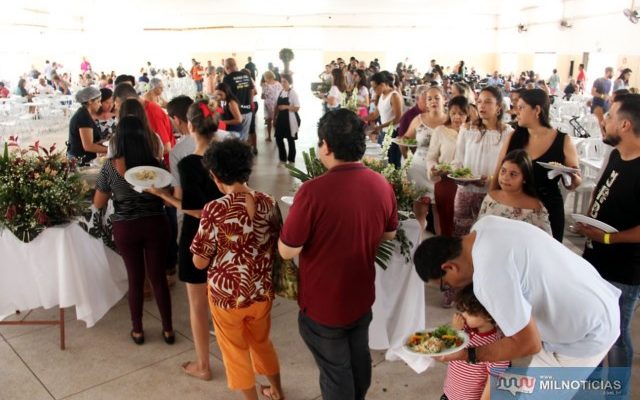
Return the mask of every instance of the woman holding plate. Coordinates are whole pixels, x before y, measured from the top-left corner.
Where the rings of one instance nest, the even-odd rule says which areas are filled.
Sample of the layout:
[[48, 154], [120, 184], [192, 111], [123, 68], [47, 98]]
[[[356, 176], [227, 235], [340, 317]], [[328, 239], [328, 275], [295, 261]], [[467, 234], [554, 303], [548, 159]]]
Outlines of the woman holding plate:
[[178, 271], [179, 279], [186, 283], [190, 314], [191, 328], [193, 336], [197, 361], [182, 363], [182, 368], [185, 373], [198, 379], [207, 381], [212, 379], [209, 352], [209, 307], [207, 295], [207, 269], [199, 269], [194, 266], [191, 253], [189, 249], [198, 229], [201, 214], [205, 204], [223, 196], [202, 163], [203, 156], [209, 145], [214, 139], [217, 129], [217, 123], [212, 112], [205, 101], [191, 104], [187, 112], [188, 127], [191, 135], [195, 142], [195, 148], [194, 153], [183, 158], [177, 165], [180, 177], [180, 186], [175, 188], [173, 194], [166, 189], [152, 187], [144, 190], [161, 198], [167, 203], [184, 213], [184, 219], [179, 242], [179, 267]]
[[167, 344], [173, 344], [175, 340], [172, 324], [171, 300], [166, 277], [166, 265], [168, 258], [169, 226], [162, 200], [150, 194], [137, 192], [125, 177], [127, 171], [137, 167], [143, 167], [144, 177], [151, 177], [150, 181], [156, 181], [162, 165], [152, 152], [145, 134], [145, 125], [136, 117], [128, 116], [119, 121], [115, 136], [115, 151], [113, 157], [105, 162], [98, 176], [93, 204], [98, 209], [104, 208], [112, 197], [115, 211], [112, 217], [115, 244], [124, 261], [127, 272], [129, 285], [128, 298], [132, 323], [131, 338], [137, 345], [144, 344], [144, 335], [142, 323], [143, 299], [143, 290], [146, 273], [152, 286], [162, 322], [163, 338]]
[[488, 190], [487, 183], [496, 166], [502, 146], [512, 131], [512, 128], [502, 122], [504, 112], [501, 91], [493, 86], [486, 86], [479, 94], [477, 103], [480, 119], [461, 128], [457, 141], [453, 166], [457, 168], [464, 167], [470, 169], [474, 179], [454, 179], [459, 184], [454, 203], [454, 230], [453, 235], [460, 237], [469, 233], [471, 227], [476, 220], [483, 200]]
[[[573, 190], [580, 185], [581, 181], [578, 166], [578, 158], [575, 146], [568, 135], [551, 127], [549, 120], [549, 113], [550, 101], [548, 96], [542, 89], [530, 89], [522, 92], [517, 104], [518, 116], [518, 128], [510, 138], [506, 140], [499, 156], [500, 161], [509, 152], [516, 149], [524, 149], [532, 160], [536, 192], [549, 213], [552, 233], [555, 239], [562, 242], [564, 231], [564, 202], [558, 185], [561, 175], [566, 175], [568, 182], [563, 183], [568, 190]], [[550, 178], [550, 169], [540, 166], [539, 162], [548, 163], [555, 163], [560, 167], [569, 166], [573, 171], [564, 168]], [[491, 187], [496, 190], [498, 186], [497, 180], [499, 165], [497, 167]]]

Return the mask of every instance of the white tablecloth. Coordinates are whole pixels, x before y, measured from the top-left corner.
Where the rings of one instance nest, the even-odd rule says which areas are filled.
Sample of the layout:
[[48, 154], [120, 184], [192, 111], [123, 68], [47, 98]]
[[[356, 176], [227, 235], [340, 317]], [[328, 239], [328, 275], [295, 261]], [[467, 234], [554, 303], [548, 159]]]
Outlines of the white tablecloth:
[[0, 264], [0, 321], [18, 310], [26, 310], [41, 307], [50, 308], [58, 305], [63, 308], [75, 306], [77, 319], [85, 322], [91, 328], [116, 303], [123, 297], [127, 290], [127, 276], [122, 257], [103, 245], [102, 241], [91, 236], [75, 223], [62, 226], [48, 228], [29, 243], [22, 242], [7, 230], [0, 231], [0, 253], [2, 257]]
[[[425, 329], [425, 288], [424, 283], [416, 273], [413, 262], [407, 262], [397, 248], [385, 271], [376, 265], [376, 299], [373, 305], [373, 318], [369, 330], [369, 348], [380, 350], [387, 349], [386, 360], [392, 360], [405, 359], [402, 347], [405, 338], [410, 334], [416, 331]], [[406, 220], [400, 224], [409, 239], [413, 243], [412, 254], [420, 242], [420, 226], [416, 220]]]

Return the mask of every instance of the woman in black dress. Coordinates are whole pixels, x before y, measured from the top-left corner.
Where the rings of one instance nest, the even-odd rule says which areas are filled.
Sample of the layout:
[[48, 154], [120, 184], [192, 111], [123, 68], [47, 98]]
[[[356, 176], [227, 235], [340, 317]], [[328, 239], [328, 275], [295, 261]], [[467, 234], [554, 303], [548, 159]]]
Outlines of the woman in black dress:
[[166, 189], [151, 188], [146, 190], [160, 197], [166, 202], [184, 213], [184, 219], [179, 244], [179, 279], [186, 283], [190, 312], [191, 327], [196, 351], [197, 361], [183, 363], [182, 367], [185, 373], [199, 379], [208, 380], [212, 379], [209, 357], [209, 307], [207, 295], [207, 269], [201, 270], [194, 267], [192, 260], [192, 255], [189, 249], [199, 226], [199, 220], [205, 204], [222, 196], [217, 187], [202, 164], [202, 157], [214, 137], [217, 130], [217, 123], [212, 112], [205, 102], [199, 102], [191, 105], [187, 113], [188, 127], [196, 145], [194, 153], [183, 158], [178, 164], [181, 183], [180, 188], [175, 188], [173, 195]]
[[[292, 83], [292, 79], [290, 74], [281, 74], [281, 82], [283, 89], [280, 93], [277, 100], [275, 122], [275, 137], [279, 155], [280, 165], [287, 162], [294, 163], [296, 154], [295, 141], [297, 137], [300, 121], [297, 113], [300, 107], [298, 96], [294, 89], [291, 87]], [[284, 142], [285, 138], [288, 143], [288, 155]]]
[[[548, 96], [542, 89], [530, 89], [522, 92], [516, 105], [518, 112], [518, 127], [504, 145], [497, 160], [503, 160], [505, 155], [514, 149], [524, 149], [529, 155], [532, 160], [536, 192], [539, 198], [549, 213], [552, 233], [555, 239], [562, 242], [564, 231], [565, 218], [564, 211], [564, 201], [559, 188], [560, 175], [551, 179], [548, 177], [549, 169], [542, 167], [538, 162], [548, 163], [553, 162], [577, 169], [579, 160], [575, 146], [567, 134], [553, 129], [549, 122], [549, 113], [550, 101]], [[571, 184], [564, 186], [569, 190], [573, 190], [581, 184], [579, 173], [571, 173]], [[492, 185], [492, 190], [498, 189], [497, 180], [499, 166], [498, 164]]]

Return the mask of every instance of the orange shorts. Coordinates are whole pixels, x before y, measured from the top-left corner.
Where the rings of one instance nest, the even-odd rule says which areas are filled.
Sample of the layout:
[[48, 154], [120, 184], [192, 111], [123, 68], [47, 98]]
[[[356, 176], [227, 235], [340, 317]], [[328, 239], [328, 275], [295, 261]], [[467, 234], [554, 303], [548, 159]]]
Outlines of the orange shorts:
[[229, 388], [233, 390], [244, 390], [255, 387], [255, 375], [273, 375], [279, 373], [279, 364], [276, 352], [269, 338], [271, 319], [270, 313], [272, 306], [272, 301], [257, 302], [246, 308], [232, 309], [226, 309], [215, 306], [210, 297], [210, 307], [216, 334], [216, 339], [222, 354]]

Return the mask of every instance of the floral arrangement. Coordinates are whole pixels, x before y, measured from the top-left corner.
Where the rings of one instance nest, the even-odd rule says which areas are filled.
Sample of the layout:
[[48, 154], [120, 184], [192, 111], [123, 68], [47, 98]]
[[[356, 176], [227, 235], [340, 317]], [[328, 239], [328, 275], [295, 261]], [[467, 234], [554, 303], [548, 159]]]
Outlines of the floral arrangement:
[[20, 148], [15, 137], [10, 137], [8, 142], [4, 144], [4, 150], [0, 160], [0, 228], [6, 228], [24, 242], [30, 242], [47, 227], [65, 223], [82, 213], [86, 209], [85, 197], [88, 189], [78, 175], [75, 161], [67, 159], [63, 152], [56, 152], [55, 145], [47, 149], [39, 146], [39, 141], [25, 149]]
[[[392, 186], [394, 190], [401, 219], [405, 219], [413, 210], [414, 202], [418, 201], [426, 194], [426, 190], [418, 189], [407, 179], [407, 171], [411, 163], [412, 155], [407, 160], [401, 169], [396, 169], [394, 165], [390, 164], [383, 160], [363, 158], [363, 164], [369, 168], [383, 175]], [[406, 262], [410, 262], [412, 244], [403, 230], [399, 228], [396, 233], [396, 237], [391, 241], [382, 241], [376, 255], [376, 262], [382, 269], [386, 269], [396, 243], [400, 244], [400, 250]], [[312, 179], [323, 174], [326, 170], [316, 155], [315, 151], [312, 147], [308, 153], [303, 151], [306, 172], [299, 169], [290, 164], [285, 166], [289, 171], [291, 176], [298, 179], [302, 182]], [[386, 154], [391, 142], [391, 135], [387, 134], [383, 143], [383, 154]]]
[[351, 93], [350, 95], [345, 95], [343, 99], [341, 104], [341, 108], [345, 108], [357, 114], [358, 110], [358, 103], [357, 92], [354, 88]]

